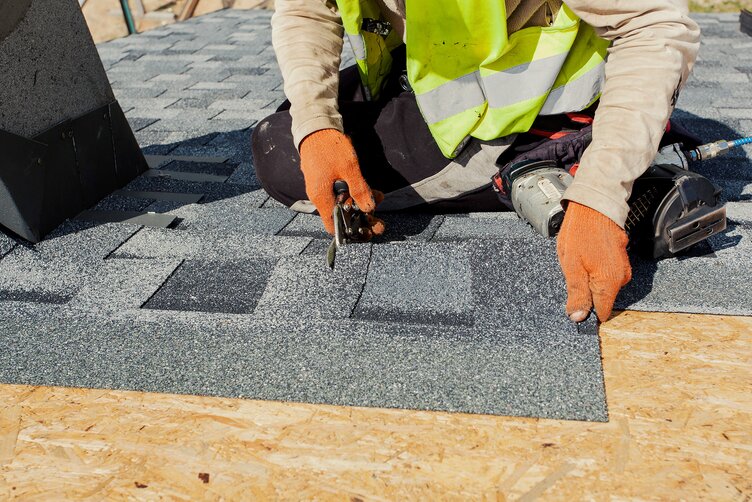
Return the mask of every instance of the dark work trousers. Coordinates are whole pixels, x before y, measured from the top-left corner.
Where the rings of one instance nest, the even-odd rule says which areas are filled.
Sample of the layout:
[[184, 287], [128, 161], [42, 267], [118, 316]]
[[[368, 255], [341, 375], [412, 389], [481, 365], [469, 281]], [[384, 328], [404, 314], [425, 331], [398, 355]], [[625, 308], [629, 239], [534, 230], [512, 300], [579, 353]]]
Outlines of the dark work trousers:
[[[362, 174], [371, 188], [388, 193], [433, 176], [449, 164], [450, 160], [443, 155], [436, 144], [418, 108], [414, 94], [403, 89], [399, 81], [404, 69], [404, 51], [395, 53], [392, 73], [378, 101], [364, 101], [359, 75], [356, 65], [340, 71], [339, 110], [343, 118], [344, 132], [351, 138], [358, 157]], [[286, 100], [275, 113], [261, 121], [254, 130], [252, 140], [253, 157], [256, 174], [264, 189], [276, 200], [288, 206], [307, 198], [298, 152], [294, 144], [291, 129], [290, 103]], [[413, 209], [437, 212], [499, 211], [505, 209], [492, 189], [489, 177], [489, 187], [452, 199], [417, 205]]]

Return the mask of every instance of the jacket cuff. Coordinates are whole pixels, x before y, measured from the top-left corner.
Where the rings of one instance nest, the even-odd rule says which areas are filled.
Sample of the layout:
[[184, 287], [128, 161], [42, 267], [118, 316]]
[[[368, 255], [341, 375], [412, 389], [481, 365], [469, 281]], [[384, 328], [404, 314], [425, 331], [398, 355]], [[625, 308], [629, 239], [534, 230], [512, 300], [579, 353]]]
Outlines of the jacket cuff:
[[299, 146], [303, 139], [314, 132], [325, 129], [335, 129], [344, 133], [341, 115], [340, 116], [319, 115], [311, 118], [298, 125], [294, 126], [292, 132], [295, 147], [299, 150]]
[[563, 199], [576, 202], [595, 210], [606, 216], [612, 220], [623, 229], [629, 211], [629, 207], [626, 201], [615, 199], [592, 187], [583, 183], [578, 183], [576, 179], [564, 193]]

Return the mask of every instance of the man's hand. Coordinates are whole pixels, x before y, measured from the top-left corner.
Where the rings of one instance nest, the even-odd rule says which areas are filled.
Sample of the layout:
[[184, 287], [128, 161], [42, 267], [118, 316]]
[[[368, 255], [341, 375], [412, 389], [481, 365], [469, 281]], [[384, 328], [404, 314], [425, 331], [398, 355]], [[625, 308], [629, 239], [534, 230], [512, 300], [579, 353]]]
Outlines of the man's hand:
[[[311, 134], [304, 139], [300, 145], [301, 169], [304, 175], [307, 195], [317, 209], [327, 232], [334, 234], [333, 210], [336, 201], [333, 186], [335, 181], [342, 180], [348, 184], [350, 196], [364, 213], [372, 213], [383, 195], [370, 189], [361, 173], [356, 153], [349, 138], [335, 129], [324, 129]], [[384, 230], [383, 221], [369, 215], [372, 235], [380, 235]]]
[[595, 210], [570, 200], [557, 241], [557, 249], [561, 267], [566, 280], [568, 297], [565, 311], [572, 321], [581, 322], [585, 320], [594, 304], [598, 320], [605, 322], [609, 317], [619, 290], [631, 280], [631, 268], [626, 249], [628, 238], [625, 232], [612, 220]]

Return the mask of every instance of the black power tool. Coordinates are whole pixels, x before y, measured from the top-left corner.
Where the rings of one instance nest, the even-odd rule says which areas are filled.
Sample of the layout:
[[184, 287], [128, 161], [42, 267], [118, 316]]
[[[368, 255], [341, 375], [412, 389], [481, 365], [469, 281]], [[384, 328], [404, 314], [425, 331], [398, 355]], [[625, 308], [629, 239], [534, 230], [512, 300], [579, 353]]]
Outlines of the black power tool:
[[[725, 153], [731, 147], [750, 143], [750, 138], [712, 143], [684, 152], [677, 143], [662, 148], [649, 168], [634, 184], [632, 194], [628, 202], [630, 209], [625, 228], [630, 238], [630, 246], [658, 258], [670, 257], [726, 228], [726, 210], [720, 199], [721, 189], [698, 173], [690, 171], [688, 159], [703, 160]], [[560, 203], [564, 192], [574, 179], [571, 174], [552, 160], [525, 160], [514, 164], [500, 176], [498, 189], [510, 195], [513, 206], [519, 216], [544, 236], [551, 237], [558, 233], [565, 213]]]

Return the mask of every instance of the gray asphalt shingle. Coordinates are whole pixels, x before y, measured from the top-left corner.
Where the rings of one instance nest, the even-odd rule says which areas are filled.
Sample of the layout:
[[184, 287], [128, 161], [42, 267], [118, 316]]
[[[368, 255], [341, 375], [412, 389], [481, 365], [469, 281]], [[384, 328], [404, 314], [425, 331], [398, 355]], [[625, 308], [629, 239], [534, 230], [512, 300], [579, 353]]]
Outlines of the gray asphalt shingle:
[[472, 284], [469, 255], [472, 246], [462, 243], [453, 245], [396, 243], [373, 246], [368, 271], [368, 279], [354, 313], [354, 318], [395, 323], [409, 323], [467, 326], [472, 325], [473, 303], [471, 289]]
[[288, 323], [269, 320], [264, 322], [246, 321], [243, 315], [219, 319], [183, 316], [179, 317], [160, 316], [154, 320], [129, 320], [113, 317], [108, 319], [79, 313], [70, 317], [51, 317], [32, 324], [18, 318], [4, 320], [6, 350], [0, 352], [0, 380], [7, 382], [141, 390], [364, 406], [392, 407], [604, 421], [607, 417], [601, 373], [592, 371], [593, 361], [600, 358], [596, 336], [555, 335], [534, 338], [521, 333], [508, 335], [455, 328], [413, 326], [407, 327], [376, 323], [335, 323], [302, 318]]
[[224, 232], [208, 231], [193, 232], [189, 230], [177, 230], [144, 228], [126, 242], [112, 254], [112, 258], [163, 258], [202, 259], [218, 261], [233, 261], [253, 257], [277, 257], [298, 255], [309, 243], [311, 239], [300, 237], [267, 237], [260, 239], [258, 235], [248, 235], [238, 234], [228, 235]]
[[169, 310], [230, 313], [237, 314], [247, 314], [252, 313], [263, 291], [274, 263], [270, 260], [238, 261], [220, 263], [191, 260], [186, 260], [179, 266], [156, 293], [144, 304], [143, 308]]

